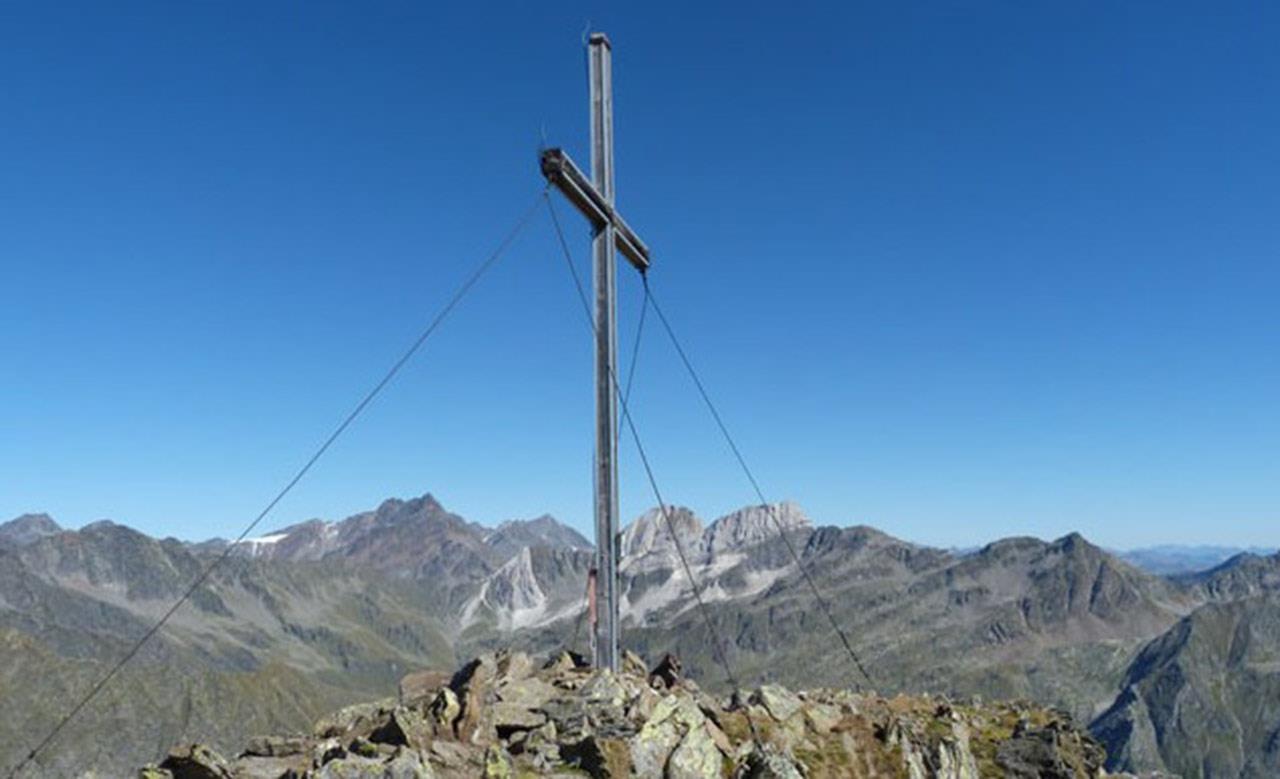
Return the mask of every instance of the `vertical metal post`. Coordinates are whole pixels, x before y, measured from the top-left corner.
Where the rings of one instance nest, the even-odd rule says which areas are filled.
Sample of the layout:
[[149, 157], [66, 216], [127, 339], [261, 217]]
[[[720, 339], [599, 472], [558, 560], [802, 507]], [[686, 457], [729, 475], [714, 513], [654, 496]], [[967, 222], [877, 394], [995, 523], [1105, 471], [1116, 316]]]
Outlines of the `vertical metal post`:
[[[619, 666], [619, 614], [617, 556], [618, 521], [617, 460], [617, 401], [614, 387], [617, 350], [616, 336], [615, 229], [610, 220], [593, 238], [593, 265], [596, 337], [595, 378], [596, 412], [596, 444], [594, 462], [594, 505], [597, 557], [597, 577], [596, 667], [617, 671]], [[602, 33], [593, 33], [589, 39], [592, 175], [594, 186], [610, 205], [614, 203], [611, 55], [609, 39]]]

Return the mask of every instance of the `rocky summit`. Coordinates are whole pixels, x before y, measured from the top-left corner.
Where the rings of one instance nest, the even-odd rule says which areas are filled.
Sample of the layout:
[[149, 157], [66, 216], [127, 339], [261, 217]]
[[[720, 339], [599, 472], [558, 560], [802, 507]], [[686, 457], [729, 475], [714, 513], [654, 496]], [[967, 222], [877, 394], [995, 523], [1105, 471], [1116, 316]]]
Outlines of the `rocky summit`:
[[316, 723], [310, 733], [254, 738], [235, 759], [224, 759], [208, 746], [191, 743], [174, 748], [162, 762], [140, 769], [140, 779], [296, 779], [468, 777], [666, 777], [673, 779], [712, 777], [794, 778], [809, 777], [1103, 777], [1104, 750], [1065, 713], [1026, 703], [988, 703], [921, 696], [887, 696], [830, 688], [795, 693], [775, 684], [718, 698], [679, 674], [680, 664], [669, 656], [652, 671], [629, 652], [621, 674], [588, 668], [578, 656], [565, 651], [540, 664], [524, 653], [504, 651], [479, 656], [452, 674], [422, 670], [403, 679], [398, 697], [344, 708]]

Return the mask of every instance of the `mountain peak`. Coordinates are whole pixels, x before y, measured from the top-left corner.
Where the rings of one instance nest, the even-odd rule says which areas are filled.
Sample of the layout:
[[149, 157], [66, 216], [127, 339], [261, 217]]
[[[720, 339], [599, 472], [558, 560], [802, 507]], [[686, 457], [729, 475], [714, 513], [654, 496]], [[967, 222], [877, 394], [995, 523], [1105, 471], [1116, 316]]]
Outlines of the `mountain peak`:
[[24, 546], [34, 542], [41, 538], [61, 532], [62, 528], [48, 515], [43, 513], [28, 513], [0, 525], [0, 545]]
[[799, 506], [789, 501], [775, 504], [748, 506], [715, 520], [706, 530], [706, 545], [711, 552], [755, 545], [776, 537], [780, 530], [788, 531], [812, 528], [812, 523]]
[[99, 519], [83, 526], [80, 530], [81, 533], [87, 533], [106, 532], [118, 527], [125, 527], [116, 523], [109, 519]]
[[395, 521], [425, 512], [431, 514], [444, 512], [444, 508], [431, 492], [426, 492], [422, 496], [406, 499], [395, 497], [386, 499], [375, 509], [374, 514], [380, 519], [388, 519]]
[[[622, 553], [624, 557], [638, 557], [654, 551], [674, 549], [666, 518], [660, 508], [655, 507], [633, 520], [623, 531], [621, 541]], [[678, 506], [667, 506], [668, 516], [672, 526], [682, 542], [688, 544], [697, 540], [703, 534], [703, 524], [690, 508]]]
[[1070, 554], [1094, 554], [1102, 552], [1101, 548], [1091, 543], [1080, 532], [1072, 532], [1055, 540], [1049, 544], [1049, 550]]
[[484, 543], [504, 558], [508, 558], [525, 547], [538, 546], [561, 548], [590, 549], [593, 545], [574, 529], [560, 522], [548, 513], [528, 520], [508, 520], [501, 523], [484, 537]]

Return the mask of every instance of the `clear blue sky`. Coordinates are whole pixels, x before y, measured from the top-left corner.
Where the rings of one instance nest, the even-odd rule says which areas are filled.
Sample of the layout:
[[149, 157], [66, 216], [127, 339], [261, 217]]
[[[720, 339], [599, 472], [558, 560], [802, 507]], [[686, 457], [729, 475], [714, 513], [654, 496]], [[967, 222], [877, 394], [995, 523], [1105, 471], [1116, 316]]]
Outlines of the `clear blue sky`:
[[[1277, 543], [1280, 498], [1280, 10], [1268, 3], [974, 3], [690, 4], [236, 3], [7, 4], [0, 24], [0, 518], [42, 510], [73, 526], [106, 516], [161, 536], [234, 536], [381, 373], [541, 187], [534, 156], [542, 133], [585, 161], [587, 121], [581, 33], [588, 21], [611, 34], [615, 49], [619, 205], [655, 250], [654, 285], [770, 496], [798, 500], [820, 523], [870, 523], [909, 539], [963, 545], [1013, 533], [1053, 537], [1074, 529], [1111, 546], [1166, 542]], [[589, 528], [591, 411], [589, 338], [545, 219], [540, 217], [495, 272], [262, 529], [317, 516], [338, 518], [391, 497], [434, 492], [449, 508], [486, 523], [545, 512]], [[656, 327], [642, 350], [634, 409], [667, 495], [710, 518], [753, 499]], [[629, 518], [652, 502], [626, 448], [622, 507]], [[621, 289], [622, 343], [629, 344], [640, 293], [629, 273]], [[586, 228], [573, 216], [575, 250], [586, 267]]]

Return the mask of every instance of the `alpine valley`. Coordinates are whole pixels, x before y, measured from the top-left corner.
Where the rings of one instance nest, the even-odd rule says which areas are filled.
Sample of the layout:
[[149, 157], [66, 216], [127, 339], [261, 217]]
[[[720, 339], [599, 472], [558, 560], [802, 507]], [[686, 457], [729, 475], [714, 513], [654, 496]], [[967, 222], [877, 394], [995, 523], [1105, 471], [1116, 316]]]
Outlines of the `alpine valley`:
[[[1085, 725], [1107, 750], [1107, 769], [1201, 777], [1280, 776], [1280, 554], [1241, 553], [1205, 571], [1164, 574], [1144, 570], [1074, 534], [1052, 541], [1010, 537], [964, 553], [912, 544], [870, 527], [817, 527], [793, 504], [747, 507], [708, 523], [686, 508], [672, 508], [670, 518], [742, 685], [780, 684], [799, 689], [869, 686], [846, 655], [786, 547], [790, 541], [852, 643], [877, 692], [1027, 700]], [[308, 732], [319, 716], [348, 704], [395, 694], [399, 680], [414, 671], [453, 669], [472, 656], [512, 647], [544, 657], [564, 648], [586, 650], [585, 583], [593, 555], [587, 539], [549, 516], [485, 527], [453, 514], [428, 495], [410, 500], [389, 499], [377, 508], [336, 522], [312, 520], [239, 544], [97, 698], [65, 728], [33, 768], [32, 776], [128, 776], [178, 743], [199, 741], [235, 755], [255, 733]], [[0, 765], [13, 766], [192, 584], [229, 543], [156, 539], [107, 520], [67, 531], [45, 515], [24, 515], [0, 526]], [[635, 518], [621, 536], [624, 644], [651, 664], [671, 652], [704, 689], [729, 691], [670, 532], [658, 510]]]

